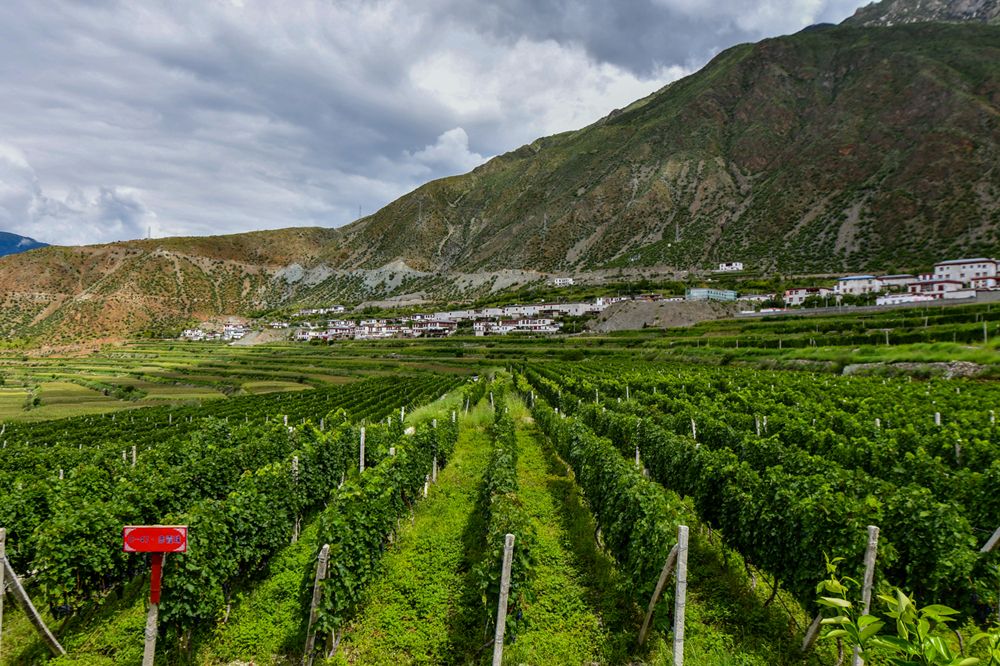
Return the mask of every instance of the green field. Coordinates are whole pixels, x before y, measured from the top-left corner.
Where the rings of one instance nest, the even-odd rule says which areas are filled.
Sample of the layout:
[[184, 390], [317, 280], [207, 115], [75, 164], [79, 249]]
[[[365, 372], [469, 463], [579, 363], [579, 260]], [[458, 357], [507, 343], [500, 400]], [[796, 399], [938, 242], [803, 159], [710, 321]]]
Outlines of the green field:
[[[822, 608], [816, 586], [831, 576], [826, 563], [835, 560], [837, 580], [862, 581], [868, 524], [881, 527], [873, 578], [876, 596], [904, 591], [920, 605], [943, 604], [957, 611], [952, 627], [926, 625], [942, 657], [918, 663], [959, 663], [959, 651], [988, 660], [985, 643], [968, 641], [997, 614], [1000, 560], [979, 550], [1000, 523], [1000, 394], [994, 313], [986, 307], [899, 311], [882, 315], [718, 321], [684, 329], [569, 338], [462, 338], [237, 348], [149, 341], [113, 346], [86, 357], [4, 355], [0, 393], [0, 525], [7, 529], [7, 556], [68, 655], [52, 660], [18, 604], [5, 605], [1, 664], [136, 664], [141, 655], [148, 569], [144, 559], [121, 553], [122, 524], [189, 524], [191, 550], [167, 558], [157, 664], [301, 664], [318, 552], [330, 543], [336, 573], [320, 587], [316, 663], [361, 664], [481, 664], [490, 662], [503, 536], [516, 534], [504, 664], [672, 664], [674, 582], [667, 582], [643, 646], [636, 642], [652, 590], [682, 524], [690, 533], [684, 655], [689, 665], [828, 664], [837, 661], [837, 640], [828, 637], [802, 654], [805, 629]], [[900, 643], [876, 637], [866, 645], [866, 664], [890, 664]], [[365, 472], [359, 472], [360, 427], [366, 427]], [[844, 596], [856, 605], [861, 590], [849, 581]], [[884, 619], [891, 609], [878, 596], [872, 611]], [[877, 633], [895, 635], [894, 620]], [[434, 457], [440, 476], [429, 482]]]

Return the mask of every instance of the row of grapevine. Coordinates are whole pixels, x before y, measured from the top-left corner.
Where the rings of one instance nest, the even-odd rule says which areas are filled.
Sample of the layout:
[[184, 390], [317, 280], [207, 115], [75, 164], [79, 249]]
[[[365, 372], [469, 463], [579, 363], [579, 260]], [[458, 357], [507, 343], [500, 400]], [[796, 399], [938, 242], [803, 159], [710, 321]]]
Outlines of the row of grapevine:
[[[281, 498], [267, 518], [280, 524], [290, 515], [293, 519], [310, 509], [358, 463], [359, 428], [346, 422], [361, 415], [380, 421], [367, 429], [367, 464], [374, 465], [403, 431], [397, 417], [382, 422], [414, 388], [404, 383], [397, 394], [373, 384], [359, 396], [356, 387], [341, 387], [341, 392], [356, 394], [347, 404], [359, 411], [349, 414], [343, 410], [323, 415], [323, 430], [312, 424], [285, 426], [283, 420], [265, 418], [252, 423], [228, 422], [217, 418], [199, 419], [195, 427], [138, 449], [137, 455], [120, 457], [119, 444], [93, 446], [64, 473], [33, 476], [39, 466], [7, 471], [0, 504], [0, 523], [9, 530], [8, 555], [16, 569], [36, 572], [43, 598], [67, 611], [96, 598], [135, 574], [143, 563], [137, 558], [124, 558], [120, 548], [120, 529], [122, 524], [154, 524], [189, 515], [193, 524], [202, 524], [223, 507], [236, 507], [244, 498], [255, 497], [266, 506], [272, 495]], [[270, 539], [282, 529], [233, 531], [231, 538], [250, 555], [234, 558], [239, 576], [255, 569], [254, 553], [267, 551], [253, 539]], [[77, 447], [55, 446], [41, 449], [42, 457], [58, 450], [78, 451]], [[432, 396], [422, 389], [414, 396], [422, 399], [438, 396], [436, 384]], [[229, 508], [230, 518], [239, 514], [237, 509]], [[201, 530], [194, 540], [207, 537]], [[282, 484], [293, 484], [288, 493]]]
[[[623, 403], [606, 397], [602, 406], [582, 402], [594, 382], [557, 382], [533, 373], [537, 389], [575, 411], [599, 433], [611, 437], [624, 455], [631, 456], [637, 446], [653, 477], [678, 493], [692, 498], [703, 520], [723, 531], [730, 544], [755, 563], [771, 571], [807, 605], [812, 599], [814, 587], [825, 571], [825, 556], [843, 556], [847, 562], [860, 563], [866, 524], [879, 524], [884, 531], [879, 561], [883, 576], [935, 601], [942, 601], [967, 610], [982, 610], [981, 602], [994, 596], [997, 582], [992, 556], [977, 553], [977, 537], [959, 504], [914, 483], [891, 483], [767, 437], [736, 431], [715, 416], [728, 414], [720, 408], [699, 410], [689, 405], [677, 414], [650, 409], [676, 397], [658, 394], [636, 396], [637, 380], [629, 386]], [[620, 392], [621, 384], [599, 383], [595, 391]]]
[[507, 635], [517, 632], [520, 615], [527, 602], [530, 581], [535, 564], [534, 559], [536, 536], [531, 521], [518, 496], [518, 446], [515, 423], [508, 410], [505, 384], [494, 382], [491, 386], [497, 407], [491, 432], [492, 450], [486, 469], [478, 508], [486, 525], [483, 555], [473, 571], [480, 592], [487, 628], [493, 628], [499, 601], [501, 574], [506, 535], [512, 533], [515, 537], [507, 611]]
[[676, 433], [690, 433], [693, 420], [706, 439], [714, 434], [735, 448], [740, 440], [765, 447], [769, 438], [783, 446], [771, 448], [783, 457], [769, 462], [791, 466], [798, 450], [893, 484], [919, 483], [942, 501], [952, 501], [976, 529], [988, 536], [1000, 523], [1000, 459], [1000, 429], [986, 407], [997, 403], [994, 388], [966, 382], [913, 383], [865, 378], [833, 378], [801, 373], [753, 373], [737, 370], [725, 372], [702, 370], [661, 374], [630, 372], [614, 377], [588, 377], [564, 381], [564, 387], [583, 401], [593, 397], [595, 391], [609, 400], [630, 396], [642, 411], [660, 414], [662, 425]]
[[678, 524], [695, 525], [691, 509], [676, 496], [643, 477], [639, 469], [625, 461], [609, 439], [597, 436], [583, 424], [557, 412], [541, 399], [537, 399], [532, 410], [536, 423], [553, 444], [557, 452], [571, 467], [592, 511], [606, 550], [615, 558], [637, 601], [644, 602], [652, 592], [667, 554], [673, 546]]
[[144, 448], [163, 440], [165, 432], [180, 435], [200, 427], [200, 418], [213, 417], [230, 422], [254, 423], [276, 419], [294, 425], [310, 420], [316, 423], [327, 413], [343, 408], [359, 420], [385, 417], [389, 400], [397, 407], [421, 404], [454, 388], [462, 380], [452, 376], [427, 374], [419, 377], [379, 378], [351, 384], [299, 392], [237, 397], [188, 407], [149, 407], [109, 414], [68, 418], [32, 423], [5, 423], [0, 426], [0, 438], [3, 454], [0, 458], [0, 488], [5, 480], [2, 473], [14, 470], [23, 474], [42, 474], [62, 468], [69, 470], [76, 461], [89, 459], [95, 447], [105, 448], [138, 446]]
[[398, 521], [409, 512], [422, 493], [435, 460], [440, 467], [450, 459], [458, 438], [458, 427], [443, 411], [438, 419], [424, 421], [416, 425], [414, 434], [397, 440], [393, 455], [387, 455], [377, 464], [360, 475], [354, 475], [330, 497], [327, 506], [320, 515], [319, 543], [329, 544], [329, 566], [327, 576], [323, 581], [316, 626], [318, 632], [333, 635], [340, 631], [356, 610], [366, 588], [379, 575], [378, 565], [391, 536], [396, 532]]

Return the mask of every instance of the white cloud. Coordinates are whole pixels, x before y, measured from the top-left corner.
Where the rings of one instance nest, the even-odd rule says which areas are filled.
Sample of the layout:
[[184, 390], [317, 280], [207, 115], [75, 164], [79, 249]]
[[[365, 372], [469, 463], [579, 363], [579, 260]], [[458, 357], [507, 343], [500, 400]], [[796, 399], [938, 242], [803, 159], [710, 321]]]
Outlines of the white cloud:
[[0, 226], [42, 241], [57, 244], [75, 244], [141, 237], [147, 233], [147, 229], [156, 224], [156, 215], [145, 206], [139, 192], [133, 189], [120, 187], [100, 187], [89, 195], [80, 190], [74, 190], [64, 198], [54, 198], [45, 195], [34, 171], [22, 152], [13, 146], [0, 144]]
[[428, 172], [443, 171], [462, 173], [470, 170], [486, 161], [483, 156], [470, 150], [468, 136], [463, 128], [457, 127], [442, 133], [434, 144], [414, 153], [404, 153], [407, 157], [427, 168]]
[[690, 72], [685, 66], [658, 67], [651, 77], [640, 77], [618, 66], [593, 61], [580, 45], [561, 45], [553, 40], [537, 41], [522, 39], [511, 45], [498, 42], [483, 45], [475, 52], [452, 48], [438, 50], [413, 66], [409, 73], [414, 84], [427, 91], [465, 123], [480, 125], [493, 123], [507, 125], [504, 129], [511, 138], [510, 148], [540, 136], [581, 127], [602, 117], [614, 108], [621, 107]]

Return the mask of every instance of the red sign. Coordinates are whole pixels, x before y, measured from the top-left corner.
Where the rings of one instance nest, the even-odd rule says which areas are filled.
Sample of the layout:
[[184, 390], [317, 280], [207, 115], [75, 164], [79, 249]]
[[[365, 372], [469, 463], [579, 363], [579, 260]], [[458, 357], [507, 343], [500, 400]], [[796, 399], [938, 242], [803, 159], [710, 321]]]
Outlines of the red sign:
[[128, 552], [148, 552], [152, 553], [187, 552], [187, 526], [157, 526], [124, 526], [123, 531], [123, 551]]

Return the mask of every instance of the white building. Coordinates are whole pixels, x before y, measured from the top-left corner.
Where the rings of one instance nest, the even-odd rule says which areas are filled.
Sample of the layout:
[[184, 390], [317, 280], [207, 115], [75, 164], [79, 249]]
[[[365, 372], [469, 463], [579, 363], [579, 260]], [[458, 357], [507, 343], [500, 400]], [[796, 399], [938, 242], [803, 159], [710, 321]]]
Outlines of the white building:
[[[958, 297], [957, 292], [966, 292], [964, 283], [960, 280], [944, 279], [932, 279], [928, 280], [920, 280], [913, 282], [908, 285], [909, 293], [914, 294], [921, 294], [928, 295], [935, 299], [952, 298]], [[945, 294], [956, 294], [949, 296]]]
[[837, 283], [834, 287], [834, 293], [839, 296], [850, 295], [861, 295], [871, 293], [877, 293], [881, 292], [883, 288], [881, 282], [877, 277], [870, 275], [861, 275], [857, 276], [847, 276], [838, 279]]
[[967, 286], [975, 278], [998, 276], [998, 263], [996, 259], [982, 258], [976, 258], [953, 260], [937, 263], [934, 267], [934, 280], [944, 280], [959, 281]]
[[552, 280], [553, 286], [558, 287], [563, 287], [570, 286], [574, 285], [574, 278], [570, 277], [557, 277]]
[[910, 274], [896, 274], [892, 275], [879, 276], [877, 279], [880, 283], [883, 290], [890, 288], [897, 288], [906, 290], [909, 284], [917, 279], [915, 276]]
[[431, 337], [452, 335], [457, 329], [458, 323], [447, 320], [423, 320], [421, 321], [412, 323], [411, 329], [414, 335], [427, 336]]
[[242, 339], [250, 330], [242, 324], [236, 323], [229, 323], [224, 326], [222, 337], [225, 340], [235, 340]]
[[1000, 277], [979, 277], [971, 279], [970, 285], [973, 289], [988, 290], [997, 289], [1000, 285]]
[[513, 333], [555, 334], [560, 330], [560, 324], [551, 319], [543, 318], [522, 318], [520, 319], [504, 319], [497, 321], [479, 321], [474, 323], [473, 329], [476, 336], [495, 335], [505, 335]]
[[786, 306], [799, 306], [803, 304], [807, 298], [814, 296], [821, 298], [828, 297], [834, 293], [832, 290], [821, 287], [804, 287], [785, 290], [783, 297], [783, 301]]
[[771, 293], [772, 294], [743, 294], [739, 296], [739, 301], [751, 303], [762, 303], [773, 300], [775, 298], [775, 294]]
[[554, 320], [545, 318], [526, 318], [518, 320], [515, 326], [517, 331], [522, 332], [526, 332], [548, 334], [552, 334], [558, 332], [559, 328]]
[[876, 305], [895, 305], [911, 303], [918, 303], [936, 300], [933, 296], [925, 294], [909, 293], [898, 293], [896, 294], [887, 294], [876, 298]]
[[744, 264], [741, 262], [724, 262], [719, 264], [717, 272], [738, 272], [744, 270]]

